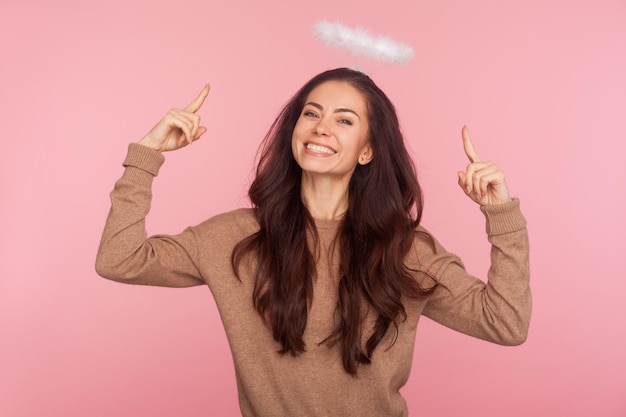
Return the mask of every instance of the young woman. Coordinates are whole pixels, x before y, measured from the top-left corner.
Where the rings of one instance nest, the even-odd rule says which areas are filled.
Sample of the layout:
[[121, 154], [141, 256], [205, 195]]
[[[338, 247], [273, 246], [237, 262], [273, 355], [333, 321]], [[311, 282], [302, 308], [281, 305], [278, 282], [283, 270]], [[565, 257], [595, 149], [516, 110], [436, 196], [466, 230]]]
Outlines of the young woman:
[[466, 273], [459, 258], [447, 252], [420, 224], [422, 196], [413, 165], [405, 147], [393, 104], [368, 76], [350, 69], [336, 69], [319, 74], [302, 87], [283, 109], [265, 137], [256, 176], [249, 190], [252, 207], [218, 215], [177, 235], [146, 237], [144, 221], [150, 206], [152, 182], [164, 160], [161, 152], [179, 149], [200, 138], [205, 131], [197, 114], [208, 93], [208, 85], [186, 109], [173, 109], [137, 144], [130, 144], [123, 175], [111, 194], [112, 205], [95, 265], [100, 275], [124, 283], [167, 286], [208, 285], [217, 303], [233, 355], [243, 416], [407, 416], [407, 407], [399, 391], [410, 375], [417, 321], [422, 314], [446, 326], [469, 335], [505, 345], [521, 344], [526, 338], [531, 308], [526, 224], [516, 199], [511, 200], [503, 174], [493, 163], [480, 161], [465, 127], [462, 132], [463, 145], [470, 162], [465, 171], [458, 173], [460, 187], [486, 215], [488, 237], [492, 247], [488, 284]]

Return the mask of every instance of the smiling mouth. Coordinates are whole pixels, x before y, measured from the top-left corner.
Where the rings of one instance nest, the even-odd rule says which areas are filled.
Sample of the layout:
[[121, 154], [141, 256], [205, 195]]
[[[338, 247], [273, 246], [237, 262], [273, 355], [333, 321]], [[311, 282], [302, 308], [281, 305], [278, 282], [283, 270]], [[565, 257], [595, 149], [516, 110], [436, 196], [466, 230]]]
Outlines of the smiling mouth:
[[315, 144], [307, 143], [306, 145], [306, 149], [315, 153], [322, 154], [332, 155], [336, 153], [336, 151], [330, 148], [323, 146]]

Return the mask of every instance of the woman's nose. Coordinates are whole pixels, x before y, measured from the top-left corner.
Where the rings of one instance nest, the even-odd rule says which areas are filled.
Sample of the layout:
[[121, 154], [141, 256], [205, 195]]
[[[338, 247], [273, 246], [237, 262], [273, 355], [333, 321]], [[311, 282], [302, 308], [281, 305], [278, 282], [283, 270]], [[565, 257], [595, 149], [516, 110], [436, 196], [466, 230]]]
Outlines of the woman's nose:
[[327, 122], [324, 118], [320, 118], [318, 122], [317, 121], [316, 130], [317, 134], [324, 136], [330, 135], [329, 134], [329, 126], [328, 128]]

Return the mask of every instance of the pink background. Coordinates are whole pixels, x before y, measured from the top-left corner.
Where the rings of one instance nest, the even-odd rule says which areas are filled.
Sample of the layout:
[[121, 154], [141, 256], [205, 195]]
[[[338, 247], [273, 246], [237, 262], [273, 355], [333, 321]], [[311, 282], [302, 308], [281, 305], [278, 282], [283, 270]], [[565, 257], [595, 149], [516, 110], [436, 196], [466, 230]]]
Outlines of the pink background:
[[456, 172], [467, 164], [460, 142], [460, 127], [467, 123], [481, 157], [495, 161], [505, 170], [512, 193], [520, 198], [530, 229], [534, 310], [528, 342], [517, 348], [505, 348], [468, 338], [424, 319], [418, 332], [412, 378], [403, 391], [413, 416], [626, 416], [626, 282], [621, 264], [626, 246], [626, 135], [626, 1], [399, 1], [223, 1], [68, 1], [2, 2], [0, 13], [0, 118], [3, 129], [0, 167], [0, 416], [226, 416], [239, 414], [231, 355], [210, 293], [206, 288], [170, 289], [126, 286], [98, 278], [93, 269], [95, 254], [109, 204], [108, 195], [120, 173], [127, 143], [138, 140], [171, 106], [185, 106], [207, 81], [214, 87], [201, 113], [209, 129], [202, 141], [168, 157], [157, 183], [148, 231], [174, 233], [213, 214], [244, 205], [258, 143], [281, 106], [306, 79], [324, 69], [355, 63], [344, 53], [321, 46], [312, 35], [312, 25], [322, 18], [388, 35], [413, 45], [416, 59], [400, 68], [359, 61], [395, 102], [426, 193], [425, 225], [452, 251], [461, 255], [470, 271], [483, 277], [489, 264], [482, 215], [456, 186]]

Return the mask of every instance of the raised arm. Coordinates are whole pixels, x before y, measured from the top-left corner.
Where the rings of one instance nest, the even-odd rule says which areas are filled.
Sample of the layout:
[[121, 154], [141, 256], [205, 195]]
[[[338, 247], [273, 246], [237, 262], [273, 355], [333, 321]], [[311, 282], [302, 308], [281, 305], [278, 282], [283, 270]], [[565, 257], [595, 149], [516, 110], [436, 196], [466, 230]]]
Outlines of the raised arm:
[[200, 108], [210, 90], [208, 84], [195, 99], [184, 109], [172, 109], [136, 144], [131, 144], [124, 162], [125, 171], [111, 193], [111, 207], [102, 237], [96, 260], [96, 271], [103, 277], [122, 282], [136, 284], [181, 287], [205, 284], [196, 265], [197, 261], [195, 236], [190, 229], [176, 236], [161, 235], [148, 238], [145, 228], [145, 220], [150, 208], [152, 193], [151, 189], [153, 180], [164, 160], [161, 152], [179, 149], [199, 139], [206, 131], [206, 127], [200, 125], [200, 118], [196, 113]]
[[[531, 294], [529, 284], [529, 249], [526, 222], [519, 208], [519, 200], [511, 199], [504, 175], [495, 164], [480, 159], [470, 139], [468, 129], [464, 126], [462, 133], [464, 150], [470, 161], [465, 172], [458, 172], [459, 183], [465, 194], [481, 206], [481, 210], [486, 218], [488, 239], [491, 244], [491, 265], [485, 282], [467, 273], [458, 257], [438, 271], [439, 284], [429, 300], [423, 312], [428, 317], [455, 330], [496, 343], [507, 345], [518, 345], [526, 339], [531, 315]], [[437, 250], [445, 251], [438, 246]]]

